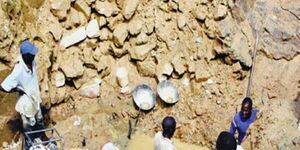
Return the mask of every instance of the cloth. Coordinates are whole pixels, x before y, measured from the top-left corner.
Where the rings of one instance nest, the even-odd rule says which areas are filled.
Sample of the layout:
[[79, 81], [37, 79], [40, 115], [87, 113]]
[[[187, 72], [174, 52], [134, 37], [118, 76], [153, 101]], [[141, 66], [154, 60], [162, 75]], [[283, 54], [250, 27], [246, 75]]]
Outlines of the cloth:
[[35, 61], [33, 61], [32, 66], [32, 71], [27, 67], [22, 58], [23, 57], [18, 57], [18, 62], [15, 66], [11, 74], [2, 82], [1, 86], [2, 86], [4, 90], [9, 91], [10, 91], [15, 88], [19, 88], [25, 92], [25, 94], [17, 96], [17, 103], [15, 108], [17, 112], [18, 112], [22, 115], [24, 115], [29, 118], [30, 118], [34, 117], [36, 113], [40, 110], [40, 105], [41, 101], [39, 88], [36, 70], [36, 65]]
[[39, 124], [43, 122], [43, 116], [40, 108], [37, 113], [36, 113], [34, 117], [29, 117], [31, 118], [24, 116], [26, 115], [21, 115], [22, 122], [23, 126], [23, 129], [27, 128], [31, 126], [31, 127], [35, 125], [37, 121]]
[[21, 54], [27, 54], [36, 55], [37, 51], [38, 53], [38, 48], [30, 42], [27, 40], [23, 42], [22, 41], [20, 48]]
[[163, 137], [163, 136], [161, 131], [155, 134], [155, 140], [154, 138], [155, 142], [154, 140], [155, 143], [154, 148], [155, 146], [155, 150], [176, 150], [176, 149], [173, 143], [170, 139]]
[[259, 110], [253, 109], [251, 111], [251, 115], [249, 119], [245, 120], [242, 119], [242, 112], [238, 112], [233, 118], [232, 123], [231, 121], [230, 133], [234, 135], [237, 129], [239, 135], [238, 136], [238, 144], [239, 146], [242, 142], [245, 136], [246, 136], [247, 130], [251, 124], [255, 121], [257, 113], [259, 112]]
[[106, 144], [102, 147], [102, 150], [119, 150], [119, 148], [118, 148], [111, 143], [110, 142]]
[[235, 150], [245, 150], [239, 145], [237, 145], [237, 149]]

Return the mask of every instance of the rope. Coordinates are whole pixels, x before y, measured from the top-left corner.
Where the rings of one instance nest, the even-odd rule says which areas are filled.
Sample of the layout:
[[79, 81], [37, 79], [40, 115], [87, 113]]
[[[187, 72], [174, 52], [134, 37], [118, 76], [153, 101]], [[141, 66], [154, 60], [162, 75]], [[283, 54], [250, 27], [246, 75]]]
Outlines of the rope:
[[252, 57], [252, 64], [250, 72], [250, 76], [249, 77], [247, 90], [246, 97], [250, 97], [251, 95], [251, 88], [252, 84], [253, 76], [255, 65], [256, 59], [257, 47], [259, 38], [259, 34], [257, 33], [254, 49], [254, 51]]

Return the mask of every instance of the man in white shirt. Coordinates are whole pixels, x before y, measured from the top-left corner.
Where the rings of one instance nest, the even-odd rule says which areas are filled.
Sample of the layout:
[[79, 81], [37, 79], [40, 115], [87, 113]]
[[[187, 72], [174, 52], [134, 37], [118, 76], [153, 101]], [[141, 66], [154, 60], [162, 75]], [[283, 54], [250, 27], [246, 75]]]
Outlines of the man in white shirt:
[[30, 131], [34, 130], [33, 126], [38, 126], [38, 128], [43, 128], [43, 117], [41, 111], [40, 105], [41, 101], [39, 88], [36, 70], [36, 64], [34, 58], [38, 51], [38, 48], [31, 43], [27, 40], [22, 42], [20, 47], [20, 51], [22, 55], [18, 60], [13, 70], [9, 76], [7, 76], [0, 86], [0, 91], [8, 92], [9, 93], [14, 92], [18, 92], [17, 98], [17, 102], [15, 107], [16, 111], [20, 113], [22, 120], [24, 132]]
[[169, 116], [163, 119], [162, 125], [163, 131], [161, 132], [156, 133], [155, 138], [155, 146], [154, 144], [155, 150], [176, 150], [176, 149], [173, 142], [171, 140], [172, 136], [173, 136], [176, 129], [176, 122], [174, 118]]
[[216, 146], [216, 150], [243, 150], [243, 148], [239, 145], [238, 145], [236, 140], [232, 134], [226, 131], [222, 131], [219, 135], [217, 139]]

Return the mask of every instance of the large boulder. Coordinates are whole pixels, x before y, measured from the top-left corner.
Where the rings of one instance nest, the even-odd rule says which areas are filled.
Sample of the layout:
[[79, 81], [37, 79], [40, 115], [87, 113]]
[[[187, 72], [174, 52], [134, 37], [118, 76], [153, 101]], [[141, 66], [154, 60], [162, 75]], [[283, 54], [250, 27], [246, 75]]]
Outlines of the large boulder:
[[78, 52], [79, 54], [80, 49], [76, 47], [71, 47], [71, 48], [67, 50], [70, 52], [65, 52], [61, 54], [63, 56], [60, 56], [59, 61], [60, 67], [64, 73], [67, 78], [73, 78], [77, 77], [82, 76], [84, 71], [83, 62], [80, 58]]
[[230, 50], [232, 55], [231, 56], [232, 59], [240, 61], [244, 66], [251, 67], [252, 63], [252, 59], [250, 53], [250, 46], [249, 48], [247, 39], [242, 32], [237, 32], [233, 37], [231, 45], [229, 50]]

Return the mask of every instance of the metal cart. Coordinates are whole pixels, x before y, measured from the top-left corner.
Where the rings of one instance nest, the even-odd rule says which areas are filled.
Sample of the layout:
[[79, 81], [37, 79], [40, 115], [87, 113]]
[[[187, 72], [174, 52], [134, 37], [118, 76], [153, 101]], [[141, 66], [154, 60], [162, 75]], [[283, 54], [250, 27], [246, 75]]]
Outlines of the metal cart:
[[[30, 145], [30, 149], [28, 150], [34, 150], [41, 149], [41, 147], [44, 147], [44, 149], [49, 150], [63, 150], [64, 148], [64, 139], [63, 139], [55, 128], [47, 128], [49, 129], [44, 129], [32, 131], [26, 132], [24, 134], [23, 146], [23, 150], [26, 150], [26, 144]], [[50, 132], [51, 134], [47, 136], [48, 140], [42, 141], [41, 140], [41, 139], [38, 141], [31, 138], [32, 136], [30, 135], [39, 134], [45, 134]]]

